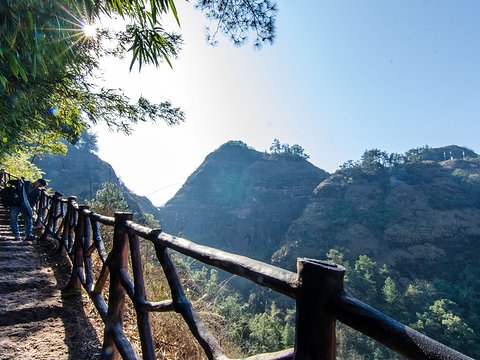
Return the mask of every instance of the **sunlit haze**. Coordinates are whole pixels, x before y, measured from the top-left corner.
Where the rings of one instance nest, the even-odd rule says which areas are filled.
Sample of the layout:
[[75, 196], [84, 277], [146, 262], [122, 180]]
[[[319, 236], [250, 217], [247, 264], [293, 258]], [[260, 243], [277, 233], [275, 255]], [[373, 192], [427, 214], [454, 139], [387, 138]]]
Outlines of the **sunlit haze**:
[[169, 100], [185, 112], [186, 122], [174, 128], [161, 123], [137, 125], [132, 136], [114, 134], [101, 127], [93, 130], [99, 135], [100, 157], [111, 164], [124, 183], [138, 195], [147, 195], [158, 207], [169, 200], [208, 154], [229, 140], [241, 140], [259, 151], [267, 150], [276, 137], [283, 143], [302, 145], [313, 164], [332, 173], [345, 161], [359, 159], [365, 149], [377, 148], [389, 152], [404, 152], [412, 148], [425, 145], [434, 147], [454, 144], [468, 147], [478, 152], [480, 101], [480, 52], [478, 44], [480, 37], [480, 3], [475, 1], [439, 0], [371, 1], [294, 1], [280, 0], [275, 43], [258, 51], [253, 49], [251, 43], [239, 48], [220, 36], [218, 46], [212, 47], [206, 43], [204, 28], [208, 21], [187, 2], [178, 1], [179, 12], [185, 44], [172, 69], [165, 63], [158, 69], [148, 67], [128, 73], [129, 61], [110, 60], [103, 63], [105, 84], [115, 88], [121, 88], [134, 99], [141, 95], [158, 102]]

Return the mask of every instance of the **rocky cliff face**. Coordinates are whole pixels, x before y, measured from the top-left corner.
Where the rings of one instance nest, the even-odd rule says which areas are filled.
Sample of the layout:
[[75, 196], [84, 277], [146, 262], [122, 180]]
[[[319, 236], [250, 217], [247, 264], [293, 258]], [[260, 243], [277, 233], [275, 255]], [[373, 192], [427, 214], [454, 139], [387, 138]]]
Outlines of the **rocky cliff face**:
[[324, 259], [330, 248], [343, 252], [347, 260], [354, 260], [360, 255], [367, 255], [379, 263], [386, 263], [398, 278], [426, 278], [451, 276], [451, 265], [472, 264], [476, 259], [475, 251], [480, 242], [480, 159], [473, 151], [456, 146], [412, 150], [396, 160], [365, 160], [354, 163], [330, 175], [305, 161], [286, 158], [271, 159], [239, 142], [231, 142], [222, 146], [206, 158], [204, 162], [190, 177], [179, 192], [161, 210], [162, 225], [167, 232], [180, 235], [200, 243], [274, 263], [285, 268], [294, 269], [297, 257], [310, 257]]
[[452, 269], [462, 269], [466, 266], [472, 265], [478, 268], [477, 250], [480, 243], [480, 159], [473, 153], [470, 158], [442, 161], [431, 160], [443, 156], [444, 148], [432, 152], [432, 157], [423, 154], [421, 159], [396, 164], [388, 167], [384, 166], [378, 167], [373, 173], [365, 170], [361, 165], [338, 171], [317, 186], [301, 217], [293, 222], [286, 233], [281, 246], [274, 256], [275, 263], [292, 268], [297, 257], [308, 256], [324, 259], [329, 249], [334, 248], [344, 253], [347, 259], [352, 260], [363, 254], [367, 255], [379, 263], [384, 263], [394, 270], [399, 278], [437, 278], [451, 279], [456, 276]]
[[266, 261], [273, 260], [279, 266], [294, 269], [297, 257], [325, 258], [330, 248], [340, 250], [350, 262], [360, 255], [367, 255], [379, 263], [386, 263], [398, 278], [411, 278], [453, 277], [451, 268], [474, 266], [478, 268], [476, 256], [480, 240], [480, 158], [473, 151], [455, 146], [433, 149], [411, 150], [395, 161], [365, 157], [362, 161], [350, 164], [331, 175], [302, 159], [289, 157], [272, 157], [252, 149], [242, 142], [233, 141], [223, 145], [207, 157], [204, 162], [189, 178], [181, 189], [159, 212], [148, 200], [131, 193], [120, 182], [113, 169], [91, 152], [71, 147], [67, 156], [50, 156], [39, 163], [51, 181], [49, 185], [67, 195], [76, 194], [80, 202], [93, 197], [104, 181], [110, 181], [124, 187], [124, 196], [134, 213], [149, 212], [160, 218], [165, 231], [183, 236], [197, 242]]
[[268, 261], [277, 248], [290, 223], [301, 215], [316, 185], [329, 175], [303, 159], [287, 157], [270, 158], [264, 154], [249, 148], [243, 142], [233, 141], [223, 145], [208, 156], [200, 167], [194, 172], [176, 195], [161, 210], [161, 221], [165, 231], [185, 237], [200, 243]]

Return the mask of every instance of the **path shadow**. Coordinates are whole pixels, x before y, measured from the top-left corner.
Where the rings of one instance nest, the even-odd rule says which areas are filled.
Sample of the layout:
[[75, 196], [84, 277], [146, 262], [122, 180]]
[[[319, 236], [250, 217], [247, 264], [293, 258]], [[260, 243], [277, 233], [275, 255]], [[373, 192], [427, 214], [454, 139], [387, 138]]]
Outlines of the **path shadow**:
[[66, 253], [58, 250], [58, 241], [51, 239], [45, 239], [38, 242], [47, 257], [48, 264], [51, 264], [57, 283], [62, 292], [62, 309], [61, 316], [65, 331], [65, 342], [69, 349], [69, 359], [74, 360], [89, 360], [100, 359], [102, 346], [94, 326], [86, 314], [84, 305], [82, 295], [88, 297], [84, 291], [63, 291], [68, 282], [71, 271], [71, 264]]

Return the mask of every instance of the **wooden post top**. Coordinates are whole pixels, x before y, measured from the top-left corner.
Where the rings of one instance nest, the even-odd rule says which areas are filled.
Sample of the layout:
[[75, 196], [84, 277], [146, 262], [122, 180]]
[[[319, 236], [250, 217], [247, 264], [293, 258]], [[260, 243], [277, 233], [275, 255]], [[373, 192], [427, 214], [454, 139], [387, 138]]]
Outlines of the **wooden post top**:
[[115, 212], [114, 216], [115, 218], [115, 220], [122, 221], [132, 220], [133, 218], [133, 213], [131, 212]]
[[326, 295], [326, 302], [336, 301], [336, 298], [343, 289], [343, 285], [345, 272], [345, 268], [342, 266], [331, 262], [306, 258], [298, 258], [297, 263], [298, 285], [302, 290], [313, 294], [320, 291]]
[[153, 236], [157, 236], [161, 234], [163, 231], [163, 229], [161, 228], [154, 228], [156, 229], [152, 229], [150, 232]]
[[297, 272], [299, 273], [306, 270], [313, 271], [320, 271], [335, 272], [344, 273], [346, 269], [342, 266], [328, 261], [306, 258], [297, 258]]

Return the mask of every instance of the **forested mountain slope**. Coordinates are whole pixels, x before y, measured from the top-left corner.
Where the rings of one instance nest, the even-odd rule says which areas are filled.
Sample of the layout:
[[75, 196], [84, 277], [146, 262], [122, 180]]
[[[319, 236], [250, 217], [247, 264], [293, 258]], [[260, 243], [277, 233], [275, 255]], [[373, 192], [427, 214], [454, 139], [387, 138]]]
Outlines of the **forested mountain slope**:
[[460, 150], [456, 157], [445, 156], [448, 160], [436, 161], [444, 158], [444, 153], [450, 153], [451, 148], [419, 149], [419, 154], [412, 153], [395, 158], [378, 150], [367, 151], [361, 161], [348, 164], [317, 186], [300, 218], [291, 224], [281, 247], [274, 256], [276, 262], [290, 268], [296, 257], [306, 254], [322, 259], [331, 248], [341, 251], [349, 261], [355, 259], [360, 255], [367, 255], [395, 270], [398, 276], [408, 278], [455, 277], [451, 269], [470, 264], [475, 266], [480, 236], [480, 160], [475, 153], [462, 154], [468, 149]]
[[[360, 160], [346, 162], [335, 174], [329, 175], [304, 160], [272, 159], [241, 144], [235, 142], [225, 144], [206, 158], [204, 163], [191, 176], [174, 198], [161, 210], [162, 225], [168, 233], [178, 233], [197, 242], [271, 262], [294, 271], [297, 257], [328, 258], [347, 267], [346, 288], [357, 297], [402, 322], [409, 325], [446, 344], [474, 357], [480, 356], [480, 265], [478, 261], [478, 250], [480, 243], [480, 158], [471, 150], [456, 146], [411, 149], [404, 154], [390, 154], [376, 149], [366, 151]], [[376, 354], [375, 359], [397, 358], [370, 340], [362, 338], [347, 329], [340, 329], [340, 358], [369, 358], [366, 354]]]
[[[480, 357], [480, 266], [478, 259], [480, 240], [480, 157], [468, 149], [450, 146], [436, 149], [426, 148], [414, 149], [402, 155], [373, 150], [365, 152], [361, 160], [344, 164], [341, 169], [317, 186], [302, 215], [290, 225], [282, 244], [273, 257], [275, 264], [292, 269], [297, 257], [306, 255], [322, 259], [326, 256], [347, 268], [346, 288], [355, 296], [395, 318], [458, 350], [476, 358]], [[353, 333], [347, 336], [354, 352], [367, 353], [381, 350], [372, 343], [361, 339]], [[384, 354], [378, 358], [390, 358]]]
[[274, 156], [256, 151], [239, 141], [231, 141], [221, 146], [207, 157], [198, 169], [193, 173], [175, 196], [160, 209], [162, 225], [167, 232], [181, 235], [194, 241], [263, 260], [269, 260], [292, 221], [299, 217], [308, 201], [313, 190], [328, 174], [299, 156]]
[[[480, 239], [480, 158], [471, 150], [456, 146], [411, 149], [404, 154], [390, 154], [376, 149], [365, 152], [360, 160], [347, 162], [331, 175], [311, 164], [303, 157], [258, 152], [239, 141], [230, 141], [206, 157], [203, 163], [189, 178], [178, 193], [159, 211], [162, 227], [166, 232], [183, 236], [196, 242], [252, 257], [294, 270], [297, 257], [326, 258], [346, 266], [346, 289], [355, 296], [389, 315], [458, 350], [476, 358], [480, 357], [480, 265], [477, 258]], [[67, 157], [51, 156], [39, 164], [44, 170], [52, 188], [87, 199], [107, 180], [122, 185], [112, 168], [89, 151], [72, 147]], [[339, 327], [339, 359], [359, 358], [394, 359], [398, 357], [374, 343], [345, 328]], [[255, 301], [250, 297], [248, 302], [266, 312], [276, 299], [268, 299], [263, 292], [257, 292]], [[155, 207], [145, 200], [147, 212], [154, 213]], [[127, 189], [124, 193], [127, 201], [133, 196]]]
[[49, 155], [35, 163], [45, 172], [44, 177], [49, 180], [48, 185], [51, 188], [62, 193], [65, 198], [73, 195], [77, 196], [79, 204], [94, 198], [98, 190], [107, 182], [116, 184], [121, 188], [123, 196], [131, 211], [136, 214], [136, 218], [142, 217], [144, 213], [148, 213], [158, 217], [158, 209], [153, 205], [149, 199], [143, 196], [136, 195], [125, 186], [118, 177], [111, 165], [101, 159], [87, 147], [83, 146], [74, 146], [67, 143], [68, 151], [66, 155]]

